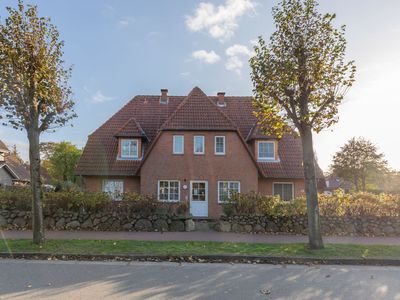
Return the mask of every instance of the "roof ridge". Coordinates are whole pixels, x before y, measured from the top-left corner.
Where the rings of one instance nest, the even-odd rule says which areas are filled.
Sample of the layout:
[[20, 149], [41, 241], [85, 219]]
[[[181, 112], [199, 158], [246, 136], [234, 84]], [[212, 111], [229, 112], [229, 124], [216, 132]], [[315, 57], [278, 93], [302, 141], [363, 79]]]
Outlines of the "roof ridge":
[[143, 129], [139, 122], [138, 122], [134, 116], [131, 116], [115, 133], [114, 135], [116, 136], [126, 129], [127, 126], [133, 121], [133, 122], [136, 127], [131, 129], [137, 130], [139, 134], [147, 138], [148, 140], [148, 137], [146, 133]]
[[256, 126], [257, 126], [257, 122], [255, 122], [252, 126], [250, 130], [247, 135], [247, 136], [245, 140], [248, 141], [249, 141], [249, 140], [252, 136]]
[[237, 129], [238, 127], [224, 112], [220, 109], [215, 102], [211, 100], [210, 96], [206, 95], [199, 87], [195, 86], [189, 93], [182, 101], [175, 110], [167, 119], [161, 126], [159, 130], [165, 129], [164, 128], [176, 115], [188, 101], [194, 92], [200, 92], [217, 111], [228, 121], [233, 128]]
[[121, 130], [130, 123], [131, 120], [133, 120], [135, 124], [138, 128], [139, 130], [143, 131], [140, 125], [136, 120], [134, 116], [130, 117], [117, 131], [118, 132]]

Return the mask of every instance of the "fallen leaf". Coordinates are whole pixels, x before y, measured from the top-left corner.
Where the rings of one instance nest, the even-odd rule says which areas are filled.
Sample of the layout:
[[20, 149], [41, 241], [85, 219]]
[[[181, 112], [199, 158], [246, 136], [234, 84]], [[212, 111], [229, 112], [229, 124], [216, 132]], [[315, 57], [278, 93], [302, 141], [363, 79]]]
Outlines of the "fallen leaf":
[[261, 289], [260, 292], [262, 294], [267, 295], [271, 294], [271, 290], [267, 289]]

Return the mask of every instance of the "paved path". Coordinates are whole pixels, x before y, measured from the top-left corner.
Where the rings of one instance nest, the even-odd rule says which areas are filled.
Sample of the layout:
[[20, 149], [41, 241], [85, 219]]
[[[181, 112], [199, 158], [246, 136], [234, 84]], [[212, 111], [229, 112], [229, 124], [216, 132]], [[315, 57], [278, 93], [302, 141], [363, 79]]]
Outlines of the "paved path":
[[334, 266], [299, 266], [226, 264], [148, 263], [134, 262], [130, 263], [112, 262], [83, 262], [0, 260], [0, 299], [186, 299], [249, 299], [363, 299], [400, 299], [400, 267]]
[[[46, 239], [90, 239], [123, 240], [148, 240], [165, 241], [169, 240], [186, 241], [210, 241], [231, 242], [284, 243], [306, 243], [308, 240], [307, 236], [293, 235], [274, 235], [252, 234], [223, 233], [212, 231], [178, 232], [166, 232], [162, 233], [154, 232], [112, 232], [90, 231], [46, 231]], [[357, 244], [367, 244], [400, 245], [400, 237], [324, 237], [324, 243]], [[0, 238], [13, 239], [25, 239], [33, 237], [31, 231], [0, 231]]]

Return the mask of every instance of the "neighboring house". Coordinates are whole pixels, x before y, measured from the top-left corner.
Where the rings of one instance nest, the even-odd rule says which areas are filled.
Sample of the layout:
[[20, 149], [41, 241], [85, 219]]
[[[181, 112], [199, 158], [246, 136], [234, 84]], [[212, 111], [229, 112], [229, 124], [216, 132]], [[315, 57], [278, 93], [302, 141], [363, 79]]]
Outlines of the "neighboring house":
[[27, 166], [20, 162], [16, 155], [12, 154], [5, 144], [0, 140], [0, 186], [25, 185], [29, 183], [30, 179], [29, 171], [27, 168]]
[[345, 181], [333, 174], [332, 174], [325, 177], [326, 188], [323, 190], [327, 193], [325, 194], [332, 194], [334, 190], [340, 189], [344, 190], [345, 193], [349, 193], [350, 191], [353, 187], [352, 183]]
[[[168, 96], [168, 90], [161, 90], [161, 96], [137, 96], [90, 135], [75, 173], [83, 176], [86, 188], [93, 191], [103, 191], [112, 194], [117, 201], [123, 192], [134, 192], [156, 196], [160, 201], [171, 202], [187, 201], [190, 205], [190, 210], [194, 217], [218, 217], [222, 212], [221, 204], [227, 201], [234, 192], [258, 192], [268, 195], [277, 194], [284, 200], [289, 200], [304, 193], [301, 140], [290, 136], [284, 136], [281, 140], [262, 134], [254, 116], [251, 97], [232, 97], [219, 92], [217, 96], [207, 96], [196, 86], [187, 96]], [[323, 178], [322, 172], [318, 166], [318, 177]]]

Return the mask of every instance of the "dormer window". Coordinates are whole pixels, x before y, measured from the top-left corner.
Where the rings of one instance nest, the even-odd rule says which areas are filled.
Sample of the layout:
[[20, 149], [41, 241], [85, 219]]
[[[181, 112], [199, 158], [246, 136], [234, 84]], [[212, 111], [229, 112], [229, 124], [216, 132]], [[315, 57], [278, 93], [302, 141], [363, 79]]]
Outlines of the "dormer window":
[[263, 161], [275, 161], [276, 159], [275, 155], [276, 151], [275, 148], [275, 142], [273, 141], [258, 141], [258, 160]]
[[123, 159], [137, 159], [138, 157], [138, 151], [139, 153], [138, 144], [139, 144], [137, 139], [122, 139], [120, 143], [121, 149], [120, 157]]

